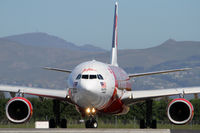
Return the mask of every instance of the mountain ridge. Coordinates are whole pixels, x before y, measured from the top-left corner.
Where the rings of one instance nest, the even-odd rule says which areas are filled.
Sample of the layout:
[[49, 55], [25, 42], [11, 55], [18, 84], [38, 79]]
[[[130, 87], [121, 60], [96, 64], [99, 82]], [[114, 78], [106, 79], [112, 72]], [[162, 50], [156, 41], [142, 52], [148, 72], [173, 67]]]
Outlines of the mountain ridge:
[[[84, 49], [80, 48], [76, 49], [65, 47], [48, 47], [48, 45], [43, 46], [22, 44], [18, 41], [13, 40], [9, 40], [10, 38], [2, 37], [4, 38], [0, 38], [0, 84], [24, 85], [26, 86], [30, 84], [36, 87], [53, 88], [66, 88], [67, 83], [66, 78], [68, 76], [64, 73], [60, 73], [48, 71], [41, 69], [41, 67], [55, 67], [65, 69], [73, 69], [77, 65], [82, 62], [95, 59], [96, 60], [108, 63], [110, 62], [110, 52], [106, 51], [95, 50], [90, 49], [91, 45], [85, 45]], [[154, 71], [169, 69], [173, 69], [186, 67], [190, 67], [194, 68], [200, 65], [200, 42], [196, 41], [178, 41], [170, 39], [155, 47], [143, 49], [133, 49], [119, 50], [118, 55], [118, 62], [119, 66], [125, 69], [128, 73], [132, 73]], [[134, 85], [134, 89], [144, 89], [176, 87], [177, 86], [200, 85], [200, 72], [198, 69], [194, 69], [194, 70], [186, 72], [180, 72], [172, 74], [167, 75], [149, 76], [135, 79]]]
[[[87, 48], [89, 46], [78, 46], [75, 44], [71, 42], [69, 42], [63, 39], [56, 36], [52, 35], [42, 32], [34, 32], [30, 33], [26, 33], [17, 35], [13, 35], [0, 38], [8, 40], [21, 44], [35, 46], [51, 47], [62, 48], [68, 48], [72, 50], [81, 50], [88, 51]], [[107, 51], [101, 48], [90, 45], [90, 49], [88, 50], [101, 51]]]

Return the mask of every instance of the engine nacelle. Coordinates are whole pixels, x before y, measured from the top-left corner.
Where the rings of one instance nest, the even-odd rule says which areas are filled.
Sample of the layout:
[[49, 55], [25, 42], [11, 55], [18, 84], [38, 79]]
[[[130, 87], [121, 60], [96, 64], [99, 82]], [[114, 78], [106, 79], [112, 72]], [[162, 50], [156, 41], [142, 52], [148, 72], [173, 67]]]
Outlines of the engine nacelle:
[[167, 115], [170, 121], [175, 124], [180, 125], [185, 124], [192, 120], [194, 114], [194, 110], [192, 104], [187, 100], [183, 98], [180, 98], [172, 100], [168, 106], [167, 111]]
[[19, 97], [15, 97], [8, 101], [7, 105], [6, 106], [6, 115], [9, 121], [14, 122], [12, 123], [16, 123], [18, 124], [23, 123], [29, 120], [31, 117], [33, 113], [33, 109], [32, 105], [29, 100], [25, 99], [27, 98]]

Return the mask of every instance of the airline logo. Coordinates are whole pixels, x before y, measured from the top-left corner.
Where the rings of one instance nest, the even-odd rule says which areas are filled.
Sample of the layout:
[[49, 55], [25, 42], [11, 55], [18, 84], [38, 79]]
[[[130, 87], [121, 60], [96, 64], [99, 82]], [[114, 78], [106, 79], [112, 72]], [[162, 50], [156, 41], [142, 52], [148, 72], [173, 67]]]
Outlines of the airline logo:
[[95, 69], [89, 68], [87, 69], [83, 69], [82, 74], [83, 72], [92, 71], [97, 71]]

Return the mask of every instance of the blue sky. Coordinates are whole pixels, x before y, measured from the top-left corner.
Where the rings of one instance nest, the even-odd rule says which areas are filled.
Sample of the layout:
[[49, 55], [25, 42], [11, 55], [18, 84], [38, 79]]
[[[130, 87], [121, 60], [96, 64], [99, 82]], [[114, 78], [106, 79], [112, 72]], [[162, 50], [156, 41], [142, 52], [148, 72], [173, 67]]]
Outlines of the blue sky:
[[[30, 32], [43, 32], [60, 37], [77, 45], [90, 44], [101, 47], [109, 50], [111, 46], [114, 6], [115, 0], [0, 0], [0, 37]], [[200, 41], [200, 0], [123, 0], [119, 0], [119, 20], [118, 27], [119, 49], [138, 49], [152, 47], [160, 44], [170, 38], [180, 41], [189, 40]]]

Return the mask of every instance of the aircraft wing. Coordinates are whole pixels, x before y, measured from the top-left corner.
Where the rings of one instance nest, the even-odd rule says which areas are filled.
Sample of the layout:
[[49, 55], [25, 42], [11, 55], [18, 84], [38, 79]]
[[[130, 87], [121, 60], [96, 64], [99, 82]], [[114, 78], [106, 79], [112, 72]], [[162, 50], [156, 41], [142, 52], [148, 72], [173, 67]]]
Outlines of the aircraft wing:
[[129, 74], [128, 76], [131, 78], [135, 77], [139, 77], [143, 76], [152, 75], [161, 74], [174, 72], [183, 71], [191, 70], [193, 68], [184, 68], [180, 69], [175, 69], [167, 70], [159, 71], [151, 72], [141, 73]]
[[64, 69], [55, 68], [47, 67], [43, 67], [43, 69], [55, 71], [63, 72], [67, 73], [71, 73], [73, 71]]
[[19, 93], [33, 95], [43, 97], [45, 97], [59, 99], [66, 100], [67, 95], [68, 97], [68, 93], [69, 91], [67, 89], [63, 90], [48, 89], [42, 88], [26, 87], [18, 86], [4, 85], [0, 85], [0, 91], [5, 92], [15, 93]]
[[178, 88], [166, 89], [150, 90], [144, 90], [138, 91], [140, 90], [133, 91], [129, 91], [125, 92], [121, 99], [124, 104], [128, 105], [143, 101], [149, 99], [157, 98], [161, 97], [177, 95], [194, 94], [200, 93], [200, 86], [198, 87], [194, 87]]

